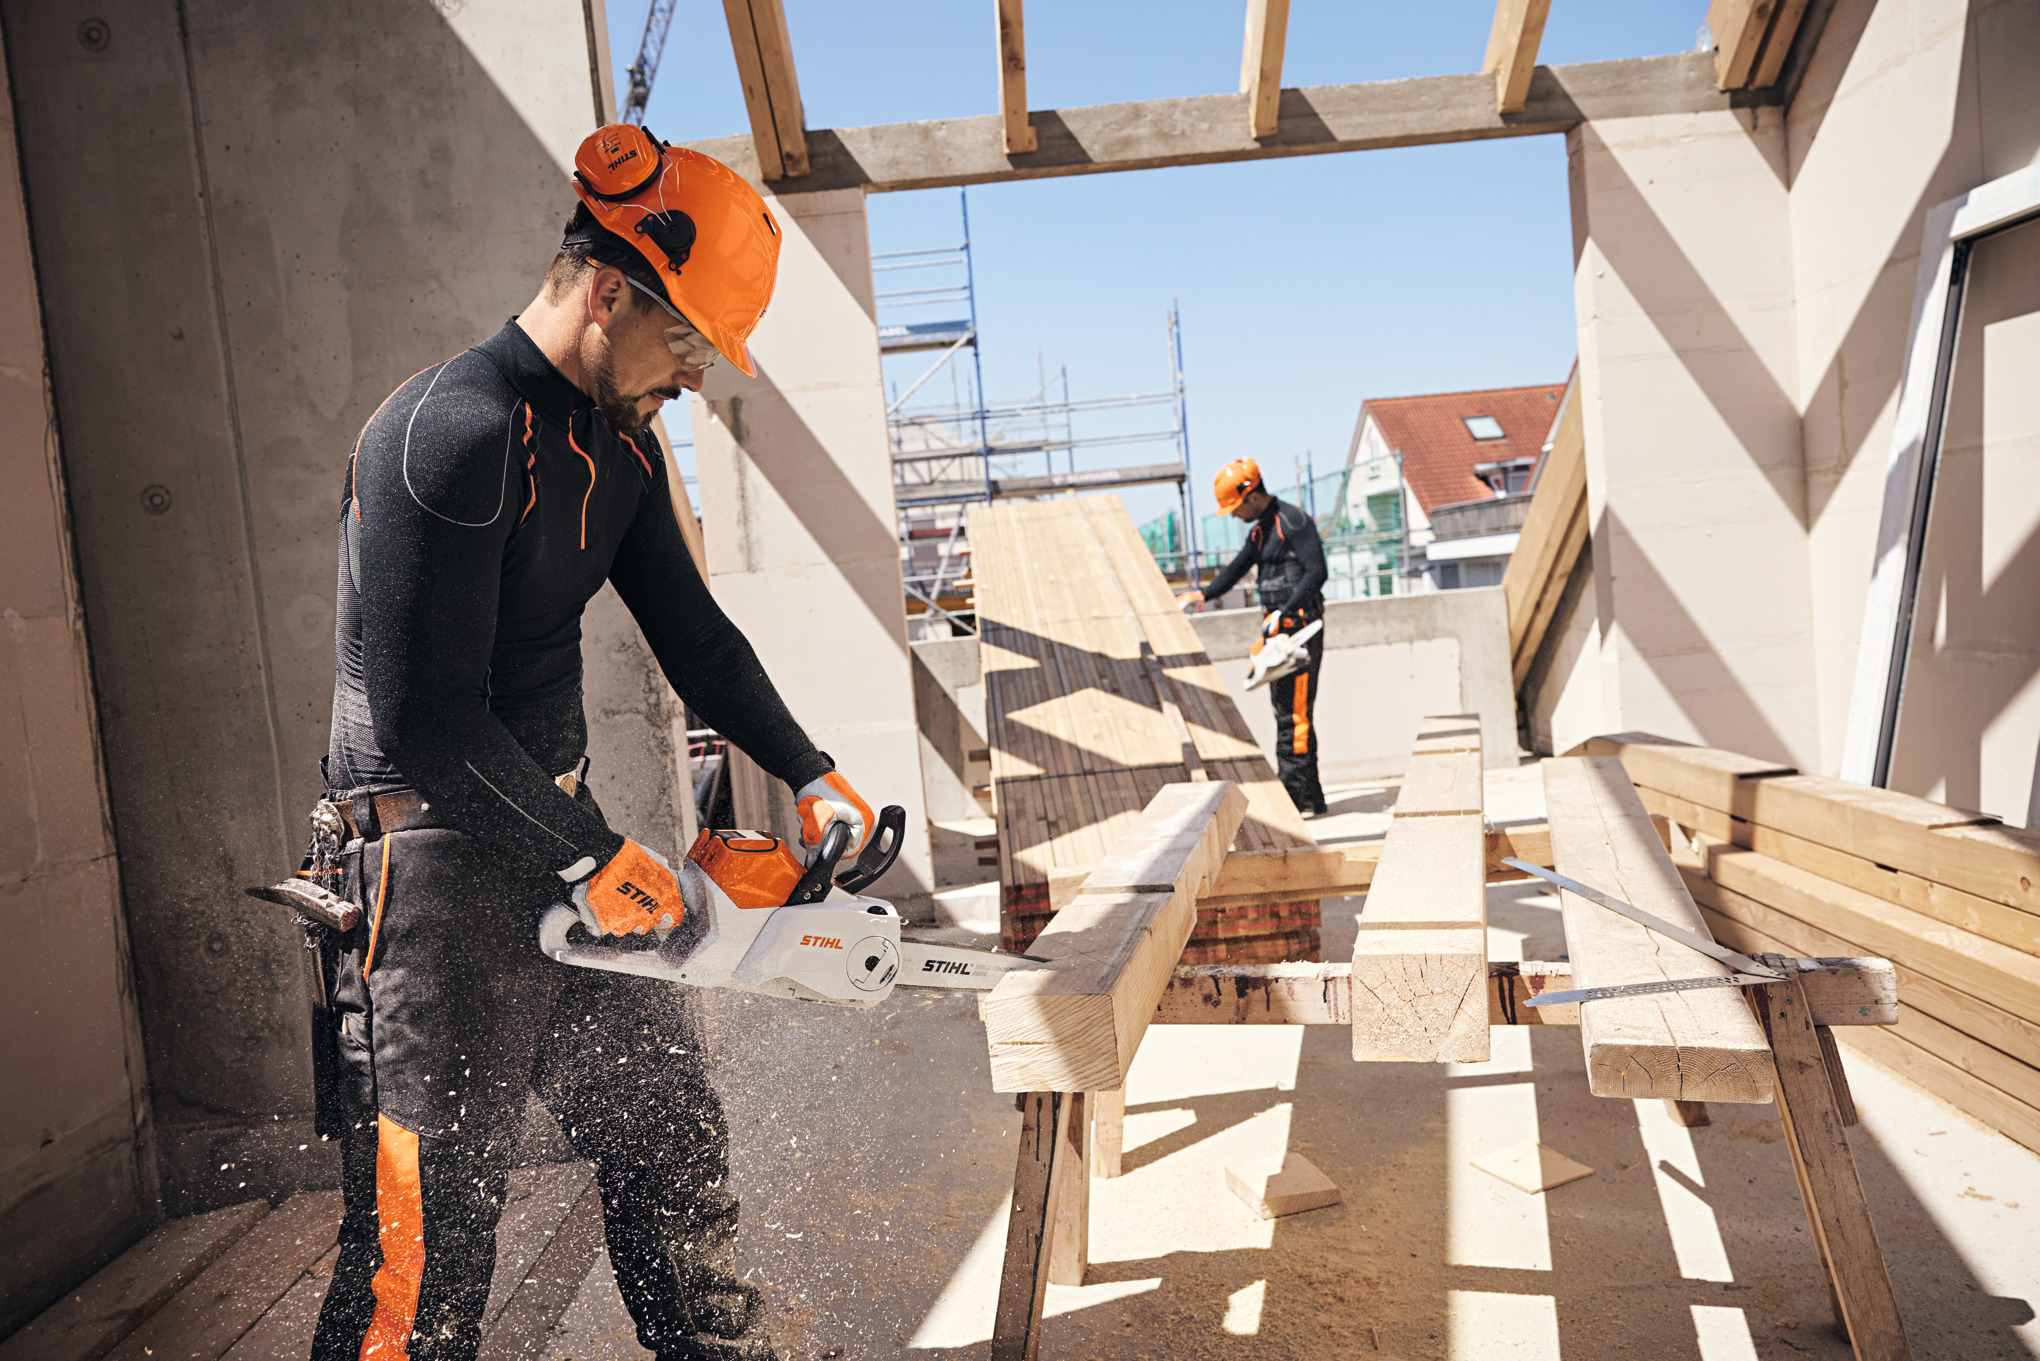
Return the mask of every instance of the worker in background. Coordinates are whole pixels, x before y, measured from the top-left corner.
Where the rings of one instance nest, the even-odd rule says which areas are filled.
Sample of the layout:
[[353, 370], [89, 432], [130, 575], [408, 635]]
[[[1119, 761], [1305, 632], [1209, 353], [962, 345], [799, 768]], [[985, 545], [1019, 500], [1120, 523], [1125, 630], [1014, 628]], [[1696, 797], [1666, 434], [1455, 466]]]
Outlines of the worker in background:
[[560, 967], [536, 948], [541, 911], [570, 898], [609, 935], [679, 925], [684, 901], [666, 859], [607, 823], [587, 788], [580, 642], [583, 607], [606, 582], [614, 586], [687, 706], [795, 792], [809, 846], [835, 818], [851, 824], [853, 853], [873, 828], [872, 812], [795, 721], [746, 640], [709, 595], [676, 524], [663, 457], [647, 422], [720, 360], [752, 374], [746, 343], [774, 291], [780, 231], [758, 193], [720, 162], [613, 124], [581, 144], [573, 186], [580, 203], [535, 299], [492, 338], [407, 380], [368, 421], [350, 461], [340, 508], [336, 687], [326, 776], [328, 800], [347, 822], [344, 883], [366, 920], [330, 947], [328, 967], [339, 1024], [320, 1121], [342, 1141], [345, 1208], [340, 1254], [313, 1343], [318, 1361], [471, 1361], [477, 1351], [507, 1176], [534, 1088], [579, 1154], [596, 1165], [608, 1249], [640, 1342], [663, 1361], [757, 1361], [773, 1351], [752, 1333], [757, 1298], [732, 1265], [738, 1206], [727, 1188], [726, 1123], [677, 987], [622, 975]]
[[[1311, 516], [1298, 506], [1280, 501], [1265, 490], [1256, 460], [1242, 458], [1227, 464], [1215, 478], [1214, 489], [1220, 510], [1250, 525], [1240, 552], [1204, 589], [1180, 594], [1177, 602], [1186, 609], [1220, 598], [1243, 578], [1250, 567], [1257, 569], [1257, 598], [1264, 613], [1263, 636], [1294, 632], [1324, 615], [1322, 590], [1328, 575], [1320, 537]], [[1269, 683], [1276, 726], [1276, 759], [1279, 776], [1296, 807], [1308, 817], [1328, 811], [1319, 776], [1314, 715], [1324, 643], [1322, 628], [1303, 646], [1308, 660], [1298, 671]]]

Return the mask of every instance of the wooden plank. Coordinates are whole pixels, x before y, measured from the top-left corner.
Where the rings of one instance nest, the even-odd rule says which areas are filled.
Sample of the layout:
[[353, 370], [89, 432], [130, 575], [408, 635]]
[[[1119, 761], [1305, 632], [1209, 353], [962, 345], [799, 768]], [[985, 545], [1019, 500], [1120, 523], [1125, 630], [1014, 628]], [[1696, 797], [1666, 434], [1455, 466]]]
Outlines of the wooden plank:
[[258, 1201], [168, 1221], [0, 1344], [0, 1361], [96, 1361], [153, 1315], [270, 1211], [267, 1201]]
[[1090, 1211], [1090, 1183], [1093, 1141], [1090, 1095], [1081, 1093], [1069, 1095], [1070, 1115], [1066, 1125], [1065, 1167], [1062, 1172], [1049, 1259], [1048, 1279], [1051, 1284], [1082, 1286], [1088, 1267], [1088, 1242]]
[[991, 1353], [993, 1361], [1034, 1361], [1039, 1348], [1042, 1314], [1049, 1274], [1049, 1260], [1061, 1192], [1074, 1093], [1039, 1091], [1024, 1094], [1018, 1155], [1005, 1252], [995, 1313]]
[[1498, 0], [1481, 71], [1495, 74], [1497, 111], [1502, 114], [1521, 113], [1526, 105], [1530, 82], [1551, 0]]
[[2019, 1016], [2040, 1016], [2040, 959], [1751, 851], [1703, 836], [1690, 856], [1712, 882], [1933, 977], [1966, 994]]
[[1593, 737], [1568, 754], [1618, 757], [1634, 784], [1659, 789], [1707, 807], [1735, 811], [1748, 779], [1794, 775], [1797, 767], [1712, 748], [1699, 747], [1646, 733], [1627, 732]]
[[1777, 1110], [1801, 1184], [1810, 1225], [1830, 1273], [1830, 1284], [1858, 1361], [1908, 1361], [1912, 1354], [1869, 1212], [1811, 1012], [1795, 981], [1752, 988], [1752, 1002], [1775, 1055]]
[[309, 1354], [319, 1314], [330, 1286], [339, 1251], [337, 1245], [319, 1258], [225, 1354], [225, 1361], [302, 1361]]
[[1809, 6], [1809, 0], [1779, 0], [1777, 7], [1749, 82], [1750, 89], [1767, 89], [1778, 83], [1791, 48]]
[[504, 1210], [496, 1230], [497, 1258], [483, 1320], [485, 1330], [503, 1312], [518, 1289], [534, 1276], [532, 1270], [588, 1187], [594, 1175], [593, 1164], [579, 1161], [512, 1170], [506, 1188]]
[[1638, 793], [1647, 808], [1678, 824], [1759, 853], [2029, 954], [2040, 954], [2040, 916], [1770, 828], [1752, 824], [1722, 811], [1701, 806], [1639, 785]]
[[[1484, 839], [1480, 813], [1445, 816], [1397, 816], [1387, 834], [1380, 865], [1361, 914], [1352, 959], [1352, 1054], [1359, 1061], [1480, 1062], [1489, 1058]], [[1478, 765], [1478, 753], [1466, 754]]]
[[336, 1241], [342, 1210], [339, 1191], [306, 1193], [294, 1196], [255, 1223], [207, 1268], [107, 1354], [115, 1361], [148, 1361], [157, 1356], [183, 1361], [215, 1361], [237, 1342]]
[[1707, 23], [1713, 37], [1717, 85], [1723, 91], [1748, 88], [1763, 42], [1764, 37], [1777, 5], [1777, 0], [1712, 0], [1707, 13]]
[[1124, 1133], [1125, 1095], [1123, 1089], [1089, 1094], [1087, 1102], [1092, 1112], [1092, 1174], [1100, 1178], [1116, 1178], [1121, 1175]]
[[724, 0], [726, 18], [747, 110], [759, 173], [767, 180], [807, 176], [810, 168], [801, 102], [782, 0]]
[[1003, 144], [1008, 155], [1034, 152], [1038, 146], [1037, 135], [1028, 121], [1023, 0], [996, 0], [997, 37]]
[[1084, 892], [1036, 937], [1028, 953], [1057, 962], [1057, 968], [1009, 973], [982, 1004], [995, 1090], [1086, 1092], [1121, 1088], [1135, 1051], [1196, 921], [1195, 898], [1216, 871], [1245, 814], [1245, 799], [1230, 782], [1166, 785], [1087, 882]]
[[545, 1247], [482, 1336], [477, 1361], [524, 1361], [540, 1355], [558, 1322], [579, 1293], [605, 1244], [600, 1190], [591, 1180], [581, 1192]]
[[[1278, 848], [1260, 852], [1236, 851], [1228, 857], [1211, 889], [1199, 902], [1201, 906], [1243, 906], [1258, 902], [1279, 902], [1352, 896], [1366, 891], [1372, 883], [1384, 842], [1377, 839], [1319, 847]], [[1534, 865], [1550, 867], [1549, 825], [1541, 822], [1488, 828], [1484, 833], [1486, 882], [1492, 883], [1522, 879], [1530, 876], [1501, 862], [1516, 857]]]
[[1248, 0], [1239, 91], [1247, 96], [1250, 136], [1256, 139], [1271, 137], [1277, 133], [1289, 0]]
[[1479, 752], [1461, 750], [1412, 756], [1399, 788], [1394, 811], [1396, 817], [1480, 814], [1483, 808], [1483, 793]]
[[1516, 547], [1507, 564], [1502, 581], [1509, 622], [1513, 685], [1520, 689], [1527, 678], [1587, 538], [1588, 516], [1583, 421], [1577, 374], [1567, 387], [1550, 451], [1545, 457]]
[[[1762, 1033], [1735, 990], [1719, 989], [1601, 1000], [1584, 1009], [1580, 1026], [1591, 1088], [1597, 1095], [1652, 1099], [1759, 1102], [1771, 1095], [1771, 1063]], [[1565, 757], [1542, 763], [1556, 868], [1565, 874], [1672, 924], [1703, 934], [1707, 930], [1620, 762], [1611, 757]], [[1565, 890], [1560, 894], [1568, 947], [1577, 987], [1597, 987], [1726, 974], [1727, 966]]]

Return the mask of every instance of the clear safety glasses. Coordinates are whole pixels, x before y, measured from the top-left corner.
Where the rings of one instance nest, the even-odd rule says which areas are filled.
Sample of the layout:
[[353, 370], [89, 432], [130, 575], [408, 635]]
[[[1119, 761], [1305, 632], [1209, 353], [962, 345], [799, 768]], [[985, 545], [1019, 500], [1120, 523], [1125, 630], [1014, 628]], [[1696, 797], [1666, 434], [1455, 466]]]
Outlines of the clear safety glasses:
[[720, 356], [713, 344], [704, 336], [656, 290], [625, 274], [626, 281], [668, 313], [678, 325], [665, 328], [665, 339], [673, 355], [687, 368], [705, 369], [713, 365]]

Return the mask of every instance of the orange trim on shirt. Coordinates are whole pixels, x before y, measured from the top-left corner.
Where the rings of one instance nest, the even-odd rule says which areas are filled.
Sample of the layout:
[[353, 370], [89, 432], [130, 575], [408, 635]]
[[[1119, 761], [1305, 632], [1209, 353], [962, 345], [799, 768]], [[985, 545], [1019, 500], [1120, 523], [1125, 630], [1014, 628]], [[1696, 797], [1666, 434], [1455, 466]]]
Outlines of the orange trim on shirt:
[[362, 971], [364, 982], [368, 979], [375, 955], [384, 906], [386, 901], [390, 859], [391, 834], [385, 832], [382, 838], [383, 854], [376, 906], [371, 928], [371, 935]]
[[590, 481], [584, 498], [581, 516], [580, 537], [580, 549], [586, 550], [586, 510], [595, 484], [596, 472], [594, 461], [578, 444], [573, 435], [571, 417], [568, 426], [568, 436], [571, 448], [582, 457], [588, 466]]
[[1292, 755], [1307, 755], [1309, 751], [1310, 729], [1309, 706], [1309, 694], [1310, 672], [1302, 671], [1297, 676], [1293, 693], [1292, 708], [1293, 729], [1292, 742]]
[[408, 1356], [408, 1346], [415, 1324], [426, 1254], [423, 1234], [419, 1136], [378, 1113], [377, 1120], [376, 1197], [379, 1238], [383, 1260], [370, 1285], [376, 1304], [359, 1353], [360, 1361], [391, 1361]]
[[627, 435], [621, 436], [637, 456], [648, 478], [655, 476], [650, 463], [642, 451], [631, 437]]

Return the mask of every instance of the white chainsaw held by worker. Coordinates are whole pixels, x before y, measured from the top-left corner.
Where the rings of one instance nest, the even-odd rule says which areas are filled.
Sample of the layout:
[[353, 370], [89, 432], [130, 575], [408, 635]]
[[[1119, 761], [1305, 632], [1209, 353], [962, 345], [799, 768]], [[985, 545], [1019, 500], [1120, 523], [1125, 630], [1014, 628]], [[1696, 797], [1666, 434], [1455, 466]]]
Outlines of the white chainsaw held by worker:
[[[902, 919], [890, 903], [858, 893], [892, 867], [904, 838], [905, 810], [897, 805], [885, 807], [859, 859], [839, 876], [835, 871], [855, 831], [845, 820], [829, 822], [810, 865], [787, 842], [762, 832], [704, 829], [675, 874], [684, 907], [679, 923], [662, 916], [636, 944], [574, 941], [576, 927], [598, 937], [602, 931], [582, 892], [574, 906], [559, 904], [542, 914], [538, 936], [543, 953], [564, 964], [631, 974], [688, 984], [865, 1008], [882, 1003], [897, 985], [982, 991], [992, 988], [1005, 973], [1046, 963], [1028, 956], [942, 944], [902, 936]], [[646, 850], [662, 867], [666, 859]]]
[[1308, 645], [1322, 630], [1323, 619], [1317, 619], [1288, 631], [1297, 617], [1270, 611], [1263, 623], [1263, 629], [1251, 650], [1249, 671], [1242, 689], [1251, 691], [1296, 672], [1309, 664]]

